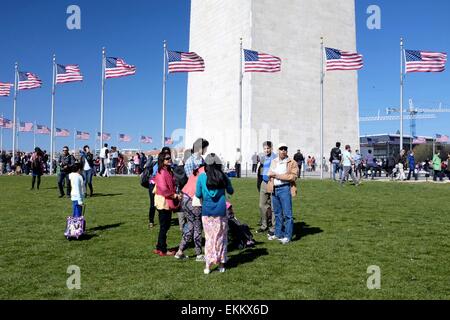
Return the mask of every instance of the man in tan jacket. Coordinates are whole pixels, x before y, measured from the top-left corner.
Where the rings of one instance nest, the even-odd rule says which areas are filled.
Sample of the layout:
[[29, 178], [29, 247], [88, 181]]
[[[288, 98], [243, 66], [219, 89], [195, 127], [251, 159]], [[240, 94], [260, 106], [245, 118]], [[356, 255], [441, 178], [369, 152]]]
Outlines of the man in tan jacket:
[[272, 193], [272, 209], [275, 215], [275, 234], [268, 237], [269, 240], [279, 240], [284, 244], [291, 242], [293, 230], [292, 197], [297, 195], [296, 180], [298, 176], [298, 166], [296, 162], [288, 157], [288, 146], [284, 143], [280, 143], [278, 147], [278, 158], [274, 159], [271, 163], [269, 174], [270, 179], [267, 185], [267, 191]]

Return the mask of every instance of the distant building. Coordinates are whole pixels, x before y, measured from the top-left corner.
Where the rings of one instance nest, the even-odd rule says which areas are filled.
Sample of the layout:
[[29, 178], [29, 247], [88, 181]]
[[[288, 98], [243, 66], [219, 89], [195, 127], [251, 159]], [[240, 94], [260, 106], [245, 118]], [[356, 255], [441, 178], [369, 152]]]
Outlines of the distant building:
[[[361, 153], [363, 156], [367, 154], [368, 150], [372, 150], [372, 152], [375, 158], [384, 159], [390, 156], [394, 155], [399, 154], [400, 150], [400, 134], [376, 134], [374, 135], [366, 135], [360, 137], [360, 143]], [[403, 135], [403, 145], [405, 150], [409, 150], [411, 145], [413, 149], [417, 145], [412, 143], [414, 139], [408, 135]], [[434, 137], [425, 137], [427, 144], [433, 145]]]

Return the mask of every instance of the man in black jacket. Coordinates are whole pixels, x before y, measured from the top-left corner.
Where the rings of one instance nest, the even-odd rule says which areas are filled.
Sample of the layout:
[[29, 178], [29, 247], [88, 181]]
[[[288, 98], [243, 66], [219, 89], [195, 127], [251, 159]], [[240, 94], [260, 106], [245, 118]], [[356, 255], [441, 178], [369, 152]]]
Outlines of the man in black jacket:
[[301, 175], [302, 167], [304, 161], [304, 157], [300, 150], [300, 148], [295, 155], [293, 159], [295, 160], [298, 165], [299, 169], [298, 173], [298, 177], [302, 176]]
[[63, 153], [60, 155], [59, 160], [60, 172], [58, 176], [58, 185], [60, 193], [60, 198], [64, 197], [63, 182], [65, 180], [67, 191], [67, 197], [70, 197], [71, 187], [69, 179], [69, 175], [72, 169], [72, 167], [75, 163], [75, 158], [71, 155], [69, 154], [69, 150], [67, 146], [63, 146]]
[[340, 172], [339, 181], [342, 175], [341, 163], [341, 159], [342, 155], [340, 148], [341, 144], [340, 142], [336, 142], [336, 147], [332, 148], [332, 149], [330, 153], [330, 160], [329, 158], [332, 168], [332, 179], [336, 181], [335, 175], [338, 171]]

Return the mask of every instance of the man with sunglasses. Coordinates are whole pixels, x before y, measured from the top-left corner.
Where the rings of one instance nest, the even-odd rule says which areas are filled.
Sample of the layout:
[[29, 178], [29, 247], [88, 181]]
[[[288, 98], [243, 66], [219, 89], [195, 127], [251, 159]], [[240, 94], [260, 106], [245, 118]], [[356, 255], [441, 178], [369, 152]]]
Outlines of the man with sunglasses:
[[267, 186], [267, 191], [272, 193], [272, 209], [275, 215], [275, 235], [269, 235], [268, 240], [278, 240], [283, 244], [287, 244], [291, 241], [293, 233], [293, 226], [292, 197], [297, 195], [296, 180], [298, 176], [298, 166], [296, 162], [288, 157], [288, 148], [286, 143], [280, 143], [278, 147], [278, 157], [271, 162], [270, 169], [268, 175], [270, 179]]
[[58, 185], [60, 193], [60, 198], [64, 197], [63, 182], [64, 180], [66, 185], [67, 191], [67, 197], [70, 197], [71, 189], [71, 187], [69, 179], [69, 174], [71, 173], [73, 165], [75, 164], [75, 157], [69, 154], [69, 150], [67, 146], [65, 146], [64, 145], [62, 154], [59, 157], [59, 161], [58, 161], [60, 168], [60, 172], [58, 176]]

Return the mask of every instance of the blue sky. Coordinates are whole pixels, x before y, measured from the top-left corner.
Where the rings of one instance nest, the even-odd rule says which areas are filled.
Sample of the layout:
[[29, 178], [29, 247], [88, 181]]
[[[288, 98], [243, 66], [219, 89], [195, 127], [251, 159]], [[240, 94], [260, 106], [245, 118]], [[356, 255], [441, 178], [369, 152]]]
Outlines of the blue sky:
[[[141, 134], [152, 136], [154, 143], [147, 148], [160, 147], [162, 84], [162, 40], [168, 39], [169, 49], [182, 51], [189, 49], [189, 27], [190, 1], [178, 0], [122, 0], [30, 1], [19, 0], [4, 2], [0, 14], [0, 27], [11, 32], [3, 32], [0, 69], [0, 81], [13, 81], [15, 61], [19, 62], [21, 71], [30, 71], [38, 74], [44, 83], [43, 88], [21, 92], [18, 98], [17, 115], [21, 121], [35, 121], [39, 124], [50, 125], [51, 91], [51, 59], [54, 52], [57, 56], [57, 62], [63, 64], [79, 63], [85, 79], [82, 83], [73, 83], [58, 86], [56, 98], [56, 127], [72, 130], [89, 131], [92, 135], [99, 129], [101, 73], [101, 47], [106, 46], [108, 56], [122, 57], [129, 63], [137, 66], [136, 76], [107, 80], [105, 92], [105, 122], [104, 131], [114, 135], [110, 143], [122, 148], [139, 146], [138, 139]], [[450, 10], [450, 2], [445, 0], [417, 1], [357, 0], [356, 10], [358, 51], [365, 56], [365, 68], [359, 72], [359, 93], [360, 115], [377, 115], [378, 109], [399, 105], [399, 37], [405, 37], [405, 48], [450, 52], [450, 42], [448, 37], [450, 22], [446, 15]], [[441, 74], [433, 73], [408, 74], [405, 84], [405, 102], [412, 97], [418, 106], [435, 106], [441, 101], [450, 108], [450, 75], [447, 71]], [[186, 74], [174, 74], [169, 77], [167, 92], [167, 133], [185, 126], [185, 113], [187, 78]], [[450, 134], [449, 126], [450, 114], [441, 114], [436, 120], [417, 121], [417, 131], [418, 135]], [[362, 123], [360, 133], [364, 134], [394, 132], [399, 128], [398, 122], [382, 122]], [[67, 15], [66, 10], [71, 3], [81, 7], [81, 30], [68, 30], [66, 26]], [[381, 30], [370, 30], [366, 27], [367, 7], [374, 4], [381, 8]], [[12, 97], [0, 98], [0, 114], [12, 119]], [[19, 139], [19, 148], [30, 150], [33, 145], [33, 134], [22, 133]], [[49, 136], [36, 135], [36, 143], [48, 150]], [[57, 138], [57, 150], [66, 145], [73, 146], [73, 138]], [[127, 143], [117, 142], [118, 133], [130, 134], [135, 142]], [[11, 147], [11, 130], [4, 130], [3, 145], [7, 148]], [[405, 133], [409, 133], [409, 122], [405, 120]], [[77, 141], [77, 148], [83, 145], [84, 141]], [[93, 146], [94, 138], [86, 142]]]
[[[380, 1], [356, 0], [357, 22], [357, 41], [358, 51], [364, 55], [364, 68], [359, 73], [359, 97], [360, 115], [376, 115], [379, 108], [383, 114], [386, 107], [398, 107], [400, 103], [400, 68], [399, 45], [401, 35], [405, 40], [405, 49], [437, 51], [450, 52], [450, 21], [447, 16], [450, 11], [450, 1], [442, 0], [432, 0], [425, 2], [416, 0], [408, 1], [401, 0], [391, 1], [386, 0]], [[409, 73], [405, 79], [404, 90], [405, 106], [409, 105], [407, 100], [411, 97], [417, 106], [431, 107], [436, 106], [441, 102], [450, 109], [450, 75], [448, 70], [443, 73]], [[437, 115], [437, 120], [417, 120], [417, 135], [433, 135], [437, 133], [450, 134], [450, 113]], [[360, 134], [385, 133], [395, 133], [399, 128], [399, 121], [379, 121], [360, 124]], [[373, 4], [378, 5], [381, 10], [381, 30], [369, 30], [366, 26], [366, 21], [369, 16], [366, 12], [367, 7]], [[409, 134], [409, 121], [404, 121], [405, 134]]]

